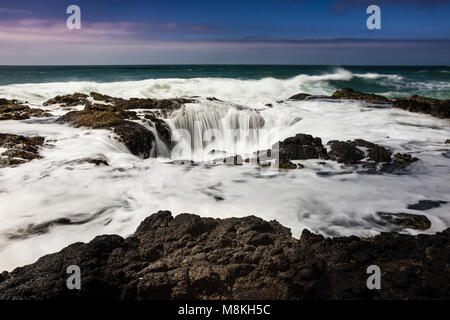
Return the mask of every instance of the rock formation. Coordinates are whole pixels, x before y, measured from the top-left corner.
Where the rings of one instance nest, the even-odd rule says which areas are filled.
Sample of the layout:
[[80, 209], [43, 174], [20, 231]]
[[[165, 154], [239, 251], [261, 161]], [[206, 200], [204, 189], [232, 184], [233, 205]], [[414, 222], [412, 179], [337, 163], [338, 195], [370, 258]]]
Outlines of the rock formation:
[[[125, 239], [116, 235], [105, 235], [97, 237], [89, 243], [75, 243], [54, 254], [46, 255], [34, 263], [0, 275], [0, 299], [450, 299], [450, 256], [449, 252], [450, 228], [434, 235], [420, 235], [416, 236], [394, 233], [383, 233], [372, 238], [340, 237], [328, 239], [304, 229], [300, 239], [293, 238], [289, 230], [275, 221], [268, 222], [254, 216], [224, 219], [203, 218], [189, 214], [180, 214], [174, 218], [169, 211], [160, 211], [144, 220], [133, 235]], [[369, 265], [377, 265], [381, 268], [382, 290], [369, 290], [366, 285], [367, 276], [366, 270]], [[66, 268], [71, 265], [78, 265], [81, 271], [81, 290], [68, 290], [66, 286]]]

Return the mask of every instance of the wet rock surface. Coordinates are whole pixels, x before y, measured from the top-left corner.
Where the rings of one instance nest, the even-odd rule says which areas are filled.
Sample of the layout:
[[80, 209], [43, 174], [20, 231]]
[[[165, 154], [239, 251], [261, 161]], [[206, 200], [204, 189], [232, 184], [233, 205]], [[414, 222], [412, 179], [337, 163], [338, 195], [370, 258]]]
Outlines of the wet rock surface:
[[[342, 237], [328, 239], [304, 230], [300, 239], [293, 238], [289, 230], [275, 221], [268, 222], [253, 216], [242, 218], [216, 219], [187, 214], [182, 214], [173, 218], [169, 211], [160, 211], [144, 220], [131, 237], [125, 239], [115, 235], [100, 236], [88, 243], [75, 243], [54, 254], [46, 255], [33, 264], [18, 268], [9, 273], [3, 272], [0, 281], [0, 299], [448, 299], [450, 295], [450, 271], [448, 246], [450, 238], [450, 228], [434, 235], [413, 236], [395, 233], [383, 233], [372, 238]], [[68, 290], [66, 286], [66, 268], [71, 265], [78, 265], [81, 271], [81, 290]], [[367, 290], [367, 266], [378, 265], [382, 273], [382, 290]]]
[[272, 149], [278, 151], [280, 162], [286, 162], [292, 160], [319, 159], [328, 159], [327, 151], [322, 144], [321, 138], [315, 137], [311, 136], [313, 135], [303, 134], [299, 133], [294, 136], [279, 142], [277, 146], [273, 146]]
[[430, 209], [439, 207], [448, 203], [448, 201], [438, 200], [421, 200], [417, 202], [418, 203], [408, 205], [408, 209], [424, 211]]
[[95, 92], [91, 92], [90, 95], [94, 100], [110, 103], [121, 109], [156, 109], [173, 110], [177, 109], [181, 107], [187, 103], [192, 103], [196, 101], [195, 99], [185, 98], [160, 99], [146, 98], [134, 98], [126, 99], [113, 97]]
[[392, 225], [396, 226], [398, 227], [393, 230], [398, 231], [407, 228], [424, 231], [431, 227], [431, 223], [427, 217], [423, 215], [417, 215], [405, 213], [395, 213], [381, 212], [377, 212], [377, 215], [383, 220]]
[[289, 100], [293, 100], [300, 101], [305, 100], [310, 97], [311, 97], [311, 95], [306, 93], [301, 93], [294, 95], [287, 99]]
[[125, 144], [132, 154], [146, 158], [150, 157], [153, 148], [155, 144], [155, 136], [151, 131], [141, 124], [124, 119], [137, 119], [136, 113], [112, 106], [95, 104], [93, 105], [87, 105], [82, 111], [73, 111], [69, 112], [57, 119], [58, 122], [69, 123], [78, 127], [86, 127], [96, 129], [111, 129], [119, 138], [119, 140]]
[[33, 137], [27, 137], [19, 135], [9, 134], [4, 134], [0, 133], [0, 148], [8, 149], [0, 154], [0, 168], [5, 167], [19, 165], [28, 162], [32, 160], [41, 158], [39, 154], [39, 148], [44, 144], [45, 138], [37, 136]]
[[331, 149], [328, 155], [329, 155], [330, 159], [336, 161], [340, 163], [351, 164], [356, 164], [365, 157], [364, 152], [354, 146], [350, 143], [342, 141], [337, 141], [333, 140], [328, 142], [328, 145], [330, 145]]
[[22, 104], [18, 103], [18, 101], [14, 100], [0, 99], [0, 120], [24, 120], [29, 119], [33, 117], [48, 117], [52, 115], [46, 111], [42, 109], [36, 108], [32, 108]]
[[403, 153], [396, 153], [392, 162], [388, 163], [384, 163], [381, 168], [381, 171], [387, 173], [392, 173], [396, 174], [397, 173], [408, 172], [408, 170], [409, 166], [415, 162], [419, 161], [419, 159], [409, 154]]
[[416, 112], [420, 113], [429, 114], [436, 117], [446, 119], [450, 119], [450, 100], [441, 100], [429, 98], [414, 95], [409, 98], [400, 98], [396, 99], [393, 103], [393, 108], [398, 108], [412, 112]]
[[[155, 149], [156, 139], [154, 132], [145, 126], [136, 122], [129, 120], [140, 120], [136, 112], [129, 109], [146, 109], [158, 111], [161, 115], [181, 107], [186, 103], [194, 102], [196, 100], [184, 98], [164, 99], [143, 99], [137, 98], [125, 99], [113, 97], [92, 91], [89, 96], [96, 101], [100, 101], [103, 103], [91, 103], [88, 99], [88, 95], [79, 93], [63, 96], [58, 96], [47, 101], [44, 105], [49, 104], [61, 104], [66, 106], [70, 106], [84, 104], [84, 109], [80, 111], [73, 111], [69, 112], [57, 119], [58, 122], [69, 123], [78, 127], [86, 127], [96, 129], [109, 129], [119, 136], [119, 140], [124, 143], [133, 154], [146, 158], [152, 156], [158, 156]], [[148, 123], [149, 126], [154, 127], [158, 136], [170, 151], [172, 145], [170, 128], [165, 121], [156, 117], [154, 112], [149, 112], [144, 114], [142, 121]]]
[[[398, 174], [407, 173], [411, 164], [420, 160], [408, 154], [397, 153], [392, 158], [392, 151], [380, 145], [361, 139], [356, 139], [352, 141], [345, 141], [331, 140], [326, 144], [330, 146], [330, 152], [323, 146], [320, 138], [305, 134], [298, 133], [296, 136], [288, 138], [272, 146], [272, 149], [262, 150], [255, 152], [253, 158], [246, 159], [246, 162], [250, 162], [265, 166], [272, 167], [272, 165], [266, 161], [277, 160], [280, 162], [274, 164], [283, 169], [288, 169], [303, 168], [302, 163], [295, 164], [290, 160], [322, 159], [335, 161], [353, 169], [358, 169], [358, 173], [372, 173], [370, 174], [385, 173]], [[320, 172], [321, 175], [329, 175], [334, 174], [331, 172]], [[361, 165], [359, 169], [356, 165]]]
[[55, 104], [59, 104], [60, 106], [67, 107], [82, 105], [86, 105], [90, 104], [89, 100], [86, 98], [90, 97], [86, 94], [82, 93], [73, 93], [75, 94], [59, 95], [50, 99], [43, 103], [44, 106], [47, 106]]
[[392, 100], [380, 95], [364, 93], [356, 91], [351, 88], [343, 88], [343, 89], [335, 91], [331, 96], [331, 98], [336, 99], [343, 99], [360, 100], [368, 103], [377, 104], [388, 104], [392, 103]]
[[379, 105], [392, 105], [393, 108], [398, 108], [412, 112], [428, 114], [439, 118], [450, 119], [450, 100], [442, 100], [415, 95], [405, 98], [396, 98], [390, 99], [380, 95], [360, 92], [350, 88], [342, 88], [344, 89], [337, 90], [330, 96], [316, 96], [305, 93], [299, 93], [287, 99], [296, 101], [322, 99], [331, 99], [354, 100], [358, 100], [370, 104], [370, 107], [376, 107], [374, 108], [382, 107]]

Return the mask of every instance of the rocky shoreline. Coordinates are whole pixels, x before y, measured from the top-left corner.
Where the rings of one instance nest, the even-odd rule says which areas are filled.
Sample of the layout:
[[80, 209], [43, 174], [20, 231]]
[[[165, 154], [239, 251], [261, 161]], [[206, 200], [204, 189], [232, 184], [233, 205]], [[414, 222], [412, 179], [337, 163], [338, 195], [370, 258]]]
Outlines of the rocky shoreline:
[[[160, 211], [144, 220], [133, 235], [125, 239], [116, 235], [99, 236], [87, 244], [75, 243], [57, 253], [44, 256], [35, 263], [0, 274], [0, 299], [450, 299], [450, 279], [449, 252], [450, 228], [433, 235], [408, 235], [396, 233], [407, 228], [422, 231], [430, 228], [431, 222], [426, 216], [400, 212], [374, 212], [372, 222], [390, 231], [371, 238], [339, 237], [328, 239], [305, 230], [299, 239], [292, 238], [290, 230], [275, 221], [268, 222], [256, 217], [221, 219], [203, 218], [190, 214], [181, 214], [174, 217], [167, 211]], [[69, 126], [108, 130], [134, 155], [144, 159], [159, 156], [155, 147], [158, 138], [170, 149], [173, 145], [171, 128], [163, 118], [186, 104], [196, 102], [197, 97], [166, 99], [122, 99], [91, 91], [90, 95], [82, 93], [54, 97], [44, 103], [42, 108], [33, 108], [14, 100], [0, 99], [0, 120], [23, 120], [52, 117], [51, 121]], [[323, 145], [322, 138], [303, 133], [298, 133], [275, 144], [272, 149], [256, 151], [252, 157], [244, 158], [240, 155], [221, 155], [220, 149], [213, 152], [219, 157], [214, 162], [238, 165], [251, 162], [261, 167], [275, 166], [283, 170], [303, 169], [302, 160], [315, 159], [320, 162], [331, 160], [358, 174], [404, 174], [421, 161], [408, 153], [395, 153], [388, 147], [361, 139], [344, 141], [332, 140]], [[394, 108], [425, 114], [444, 119], [450, 119], [450, 100], [440, 100], [416, 96], [392, 99], [373, 94], [366, 94], [345, 87], [329, 96], [314, 96], [304, 93], [293, 96], [287, 100], [360, 100], [370, 108]], [[39, 152], [45, 145], [45, 137], [0, 133], [0, 168], [17, 166], [42, 157]], [[65, 281], [68, 276], [65, 269], [70, 265], [78, 265], [82, 272], [82, 290], [68, 290]], [[369, 290], [366, 286], [368, 265], [378, 265], [382, 272], [382, 290]], [[52, 225], [71, 224], [70, 220], [62, 219], [31, 226], [20, 234], [12, 235], [20, 237], [38, 233]], [[449, 203], [442, 200], [422, 200], [408, 206], [409, 210], [427, 210]], [[77, 160], [99, 166], [109, 166], [108, 160], [100, 157]], [[43, 108], [56, 105], [68, 112], [56, 117]], [[442, 144], [450, 143], [447, 137], [442, 137]], [[189, 159], [179, 164], [194, 164]], [[211, 97], [209, 101], [220, 101]], [[323, 175], [335, 173], [319, 172]]]
[[[414, 236], [395, 233], [383, 233], [372, 238], [340, 237], [328, 239], [304, 229], [300, 239], [293, 238], [289, 229], [274, 221], [268, 222], [254, 216], [224, 219], [203, 218], [190, 214], [181, 214], [174, 217], [167, 211], [160, 211], [144, 220], [133, 235], [125, 239], [116, 235], [105, 235], [97, 237], [89, 243], [75, 243], [54, 254], [46, 255], [33, 264], [18, 268], [11, 272], [3, 272], [0, 276], [0, 299], [29, 299], [33, 300], [62, 299], [72, 300], [89, 299], [289, 299], [450, 299], [450, 228], [434, 235], [422, 235]], [[71, 265], [78, 265], [81, 271], [81, 290], [68, 290], [66, 286], [66, 268]], [[365, 271], [369, 265], [378, 265], [381, 270], [381, 290], [369, 290], [365, 284], [369, 275]]]
[[[107, 129], [114, 133], [118, 140], [125, 144], [132, 154], [145, 158], [158, 156], [155, 146], [156, 142], [155, 133], [169, 149], [173, 146], [170, 127], [162, 118], [186, 104], [196, 102], [197, 97], [164, 99], [138, 98], [125, 99], [113, 97], [92, 91], [90, 95], [78, 93], [55, 97], [43, 103], [46, 107], [54, 105], [70, 110], [55, 120], [60, 123], [64, 123], [78, 127], [84, 127], [94, 129]], [[407, 164], [417, 160], [406, 155], [396, 154], [392, 162], [390, 151], [382, 147], [360, 139], [353, 141], [330, 141], [331, 151], [328, 155], [326, 149], [313, 151], [315, 147], [322, 148], [321, 141], [311, 142], [306, 134], [303, 138], [293, 137], [280, 142], [280, 145], [296, 143], [301, 143], [304, 139], [309, 140], [302, 146], [304, 154], [297, 159], [329, 159], [348, 164], [360, 163], [365, 157], [364, 153], [357, 147], [369, 148], [368, 158], [376, 163], [392, 163], [384, 169], [392, 172], [399, 168], [405, 168]], [[321, 99], [344, 100], [358, 100], [367, 103], [369, 107], [388, 106], [414, 112], [429, 114], [433, 116], [445, 119], [450, 119], [450, 100], [441, 100], [416, 96], [405, 98], [389, 99], [383, 96], [359, 92], [349, 88], [335, 91], [331, 96], [313, 96], [304, 92], [293, 96], [287, 100], [314, 100]], [[34, 117], [51, 117], [48, 111], [37, 108], [31, 108], [14, 100], [0, 99], [0, 120], [25, 120]], [[282, 153], [283, 146], [280, 150], [281, 167], [287, 169], [298, 168], [289, 161], [297, 158]], [[72, 110], [72, 106], [84, 106], [83, 110]], [[221, 101], [211, 96], [208, 100]], [[136, 110], [141, 110], [142, 114], [138, 116]], [[260, 159], [254, 159], [258, 164]], [[317, 142], [321, 145], [314, 146]]]

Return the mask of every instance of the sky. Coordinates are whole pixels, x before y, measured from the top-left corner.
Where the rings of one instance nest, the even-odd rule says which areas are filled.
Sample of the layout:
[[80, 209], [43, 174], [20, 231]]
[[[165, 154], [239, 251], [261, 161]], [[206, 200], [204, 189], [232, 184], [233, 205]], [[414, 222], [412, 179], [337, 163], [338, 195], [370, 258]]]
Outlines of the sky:
[[[450, 0], [329, 0], [325, 1], [309, 0], [228, 0], [224, 1], [184, 0], [127, 0], [69, 0], [0, 0], [0, 65], [170, 64], [322, 64], [345, 65], [361, 64], [380, 65], [450, 65]], [[381, 30], [369, 30], [366, 26], [367, 15], [366, 8], [372, 4], [378, 5], [381, 10]], [[78, 5], [81, 10], [81, 30], [69, 30], [66, 26], [68, 5]]]

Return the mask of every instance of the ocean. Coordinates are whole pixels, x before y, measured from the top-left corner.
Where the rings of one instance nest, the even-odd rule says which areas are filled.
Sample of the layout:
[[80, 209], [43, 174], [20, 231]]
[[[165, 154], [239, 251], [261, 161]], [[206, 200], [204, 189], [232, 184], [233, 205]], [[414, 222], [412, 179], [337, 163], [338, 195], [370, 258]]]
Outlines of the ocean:
[[[297, 238], [305, 228], [328, 237], [353, 235], [370, 236], [390, 230], [387, 224], [376, 223], [376, 212], [423, 214], [431, 221], [431, 228], [424, 231], [405, 229], [404, 233], [434, 233], [450, 226], [449, 204], [422, 211], [410, 210], [408, 206], [422, 200], [450, 201], [450, 145], [444, 142], [450, 138], [450, 128], [448, 120], [388, 107], [368, 108], [364, 102], [322, 99], [299, 101], [286, 100], [291, 96], [301, 92], [316, 95], [329, 95], [338, 89], [349, 87], [359, 91], [393, 97], [417, 95], [450, 100], [450, 66], [348, 66], [180, 65], [154, 66], [0, 66], [0, 98], [15, 99], [50, 112], [52, 117], [0, 121], [0, 133], [45, 137], [46, 143], [40, 152], [41, 158], [19, 166], [0, 168], [0, 270], [8, 270], [34, 261], [43, 255], [57, 251], [74, 242], [90, 240], [97, 235], [108, 234], [131, 235], [143, 219], [159, 210], [170, 210], [173, 214], [188, 213], [220, 218], [255, 215], [268, 220], [276, 220], [290, 229]], [[135, 156], [107, 130], [78, 128], [57, 122], [57, 118], [71, 110], [81, 110], [83, 106], [67, 108], [56, 105], [43, 106], [45, 101], [56, 96], [80, 92], [88, 94], [93, 91], [121, 98], [157, 98], [196, 97], [195, 101], [161, 117], [171, 129], [172, 137], [182, 155], [165, 152], [160, 140], [155, 146], [158, 156], [146, 159]], [[402, 174], [367, 174], [359, 166], [345, 166], [334, 161], [312, 159], [301, 161], [302, 169], [289, 170], [267, 169], [248, 164], [241, 166], [212, 165], [203, 161], [211, 159], [211, 149], [223, 151], [228, 155], [247, 154], [270, 147], [276, 142], [293, 136], [299, 132], [321, 138], [324, 145], [333, 140], [365, 139], [396, 152], [407, 153], [420, 159]], [[204, 135], [209, 129], [222, 134], [234, 129], [236, 136], [207, 141], [200, 137], [193, 143], [184, 136]], [[97, 166], [76, 160], [100, 157], [106, 159], [109, 166]], [[181, 159], [187, 155], [196, 161], [196, 165], [176, 165], [174, 159]], [[56, 223], [62, 219], [71, 223]]]
[[148, 95], [169, 92], [172, 84], [183, 85], [175, 94], [196, 94], [189, 91], [189, 84], [207, 82], [208, 94], [220, 94], [222, 90], [227, 91], [231, 80], [235, 80], [238, 86], [251, 87], [259, 83], [261, 92], [267, 86], [271, 85], [280, 89], [278, 98], [282, 99], [286, 94], [303, 91], [313, 94], [329, 94], [337, 89], [348, 87], [364, 92], [371, 92], [392, 97], [416, 94], [435, 98], [450, 99], [450, 66], [311, 66], [267, 65], [148, 65], [142, 66], [131, 66], [0, 66], [0, 77], [1, 95], [8, 95], [7, 89], [3, 86], [19, 84], [28, 84], [33, 88], [31, 84], [48, 83], [54, 83], [55, 89], [59, 83], [62, 87], [74, 85], [77, 89], [82, 89], [81, 84], [92, 87], [96, 84], [119, 83], [132, 86], [136, 85], [142, 95]]

